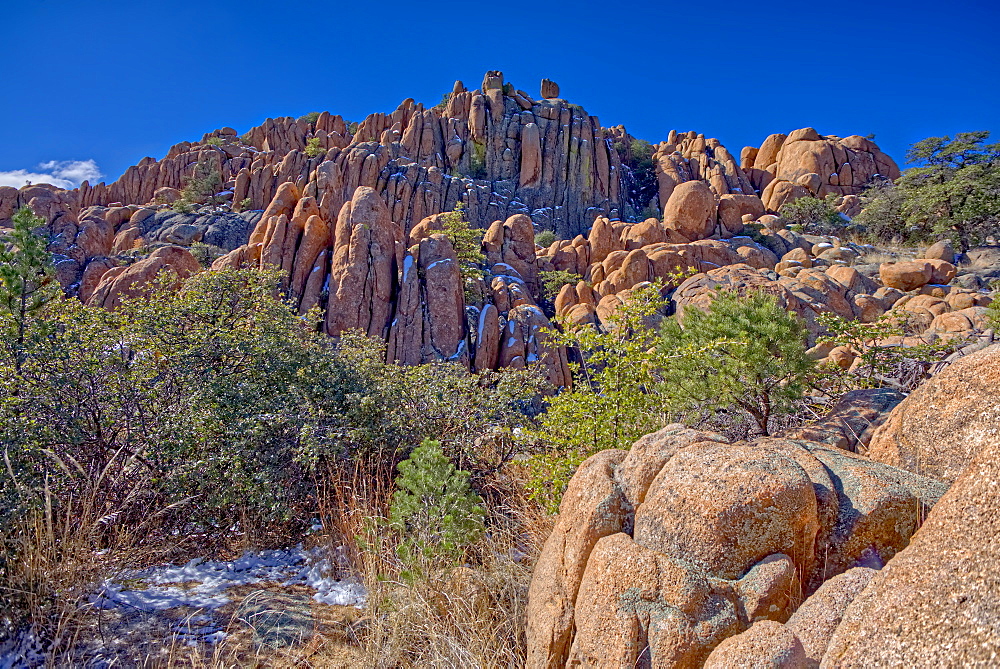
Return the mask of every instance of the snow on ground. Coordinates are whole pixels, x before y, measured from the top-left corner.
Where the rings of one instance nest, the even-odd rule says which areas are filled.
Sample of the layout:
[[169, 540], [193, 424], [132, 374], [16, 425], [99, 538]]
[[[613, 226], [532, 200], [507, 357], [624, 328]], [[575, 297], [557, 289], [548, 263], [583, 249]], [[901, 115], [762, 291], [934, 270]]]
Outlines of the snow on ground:
[[[322, 548], [305, 549], [300, 545], [295, 548], [244, 553], [241, 557], [230, 561], [216, 561], [197, 558], [181, 565], [168, 564], [121, 572], [105, 580], [90, 598], [92, 610], [99, 621], [101, 634], [82, 639], [77, 650], [87, 660], [86, 666], [101, 667], [116, 666], [133, 655], [138, 644], [169, 647], [175, 643], [190, 646], [213, 645], [226, 638], [234, 619], [251, 624], [261, 638], [285, 634], [290, 623], [296, 634], [308, 634], [311, 627], [308, 601], [323, 605], [363, 607], [366, 595], [364, 587], [356, 578], [336, 578], [337, 551], [328, 551]], [[20, 669], [44, 665], [44, 645], [31, 630], [25, 630], [0, 645], [0, 669]], [[289, 589], [303, 594], [288, 598]]]
[[[330, 575], [333, 570], [331, 559], [318, 549], [304, 550], [300, 545], [294, 549], [248, 552], [234, 561], [207, 561], [198, 557], [183, 565], [166, 565], [124, 572], [104, 582], [92, 601], [97, 608], [129, 607], [149, 611], [187, 606], [203, 609], [215, 609], [230, 602], [224, 591], [233, 586], [272, 582], [283, 586], [304, 585], [317, 591], [313, 597], [319, 603], [346, 606], [363, 606], [366, 592], [360, 583], [353, 579], [337, 580]], [[176, 586], [186, 583], [188, 587]]]

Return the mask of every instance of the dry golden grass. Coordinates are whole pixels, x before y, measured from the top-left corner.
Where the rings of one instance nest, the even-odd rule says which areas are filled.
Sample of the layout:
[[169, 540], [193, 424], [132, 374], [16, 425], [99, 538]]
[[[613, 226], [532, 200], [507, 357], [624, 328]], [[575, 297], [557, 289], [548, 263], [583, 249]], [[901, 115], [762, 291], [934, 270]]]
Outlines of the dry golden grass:
[[[466, 564], [455, 569], [427, 563], [420, 578], [408, 579], [395, 553], [396, 540], [378, 521], [387, 517], [392, 494], [388, 463], [327, 472], [316, 503], [326, 534], [311, 539], [348, 549], [345, 571], [361, 577], [369, 594], [365, 609], [316, 603], [308, 587], [264, 583], [227, 589], [231, 603], [212, 612], [213, 619], [223, 621], [224, 638], [215, 645], [188, 645], [176, 630], [196, 626], [203, 611], [183, 608], [155, 616], [94, 609], [89, 600], [102, 581], [121, 570], [170, 561], [182, 561], [201, 554], [190, 545], [149, 546], [147, 539], [159, 514], [146, 510], [147, 524], [128, 532], [109, 521], [97, 499], [80, 498], [73, 506], [56, 507], [50, 497], [43, 509], [16, 526], [2, 530], [23, 558], [3, 577], [3, 587], [22, 613], [19, 623], [32, 625], [49, 643], [48, 667], [79, 666], [98, 656], [115, 659], [111, 666], [164, 667], [517, 667], [525, 661], [524, 614], [533, 562], [552, 522], [537, 507], [525, 502], [517, 481], [505, 474], [494, 477], [485, 494], [490, 509], [489, 532], [469, 551]], [[272, 620], [292, 616], [298, 621], [274, 640]], [[231, 553], [243, 546], [241, 537], [234, 537]]]

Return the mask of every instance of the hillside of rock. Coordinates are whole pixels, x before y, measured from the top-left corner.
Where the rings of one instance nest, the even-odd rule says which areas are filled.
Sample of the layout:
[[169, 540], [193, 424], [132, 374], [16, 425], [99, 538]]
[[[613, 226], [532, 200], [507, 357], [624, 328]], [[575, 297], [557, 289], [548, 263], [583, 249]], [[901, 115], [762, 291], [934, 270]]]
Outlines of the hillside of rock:
[[[645, 146], [620, 126], [608, 127], [561, 97], [558, 85], [545, 79], [537, 99], [505, 82], [501, 72], [488, 72], [479, 88], [469, 90], [460, 82], [432, 109], [408, 99], [390, 114], [372, 114], [358, 124], [326, 112], [298, 118], [271, 119], [239, 136], [232, 127], [213, 131], [199, 141], [178, 143], [161, 159], [145, 158], [114, 182], [64, 190], [44, 185], [0, 189], [0, 226], [22, 205], [45, 219], [61, 286], [84, 301], [113, 307], [121, 294], [136, 294], [163, 267], [183, 275], [196, 269], [185, 253], [157, 251], [167, 246], [190, 250], [206, 265], [281, 269], [288, 298], [302, 314], [316, 307], [330, 336], [356, 327], [387, 342], [390, 359], [411, 363], [456, 359], [474, 370], [521, 366], [542, 359], [553, 384], [568, 385], [567, 353], [546, 349], [544, 331], [554, 315], [574, 324], [603, 323], [638, 285], [662, 281], [673, 311], [708, 306], [717, 290], [767, 291], [804, 319], [815, 337], [821, 312], [871, 322], [888, 312], [904, 314], [911, 326], [903, 346], [984, 334], [988, 297], [979, 274], [959, 273], [949, 249], [929, 250], [924, 259], [869, 266], [862, 261], [871, 248], [791, 231], [775, 213], [784, 203], [806, 195], [837, 196], [841, 212], [852, 216], [860, 206], [857, 194], [875, 177], [896, 178], [900, 170], [870, 139], [820, 135], [812, 127], [769, 136], [760, 147], [743, 148], [739, 160], [715, 139], [696, 133], [671, 131], [664, 142]], [[440, 214], [460, 204], [471, 225], [484, 229], [484, 278], [464, 280], [451, 242], [441, 237]], [[219, 176], [217, 194], [179, 208], [185, 185], [207, 170]], [[579, 274], [580, 280], [551, 297], [542, 293], [540, 275], [553, 269]], [[547, 248], [535, 247], [536, 233], [552, 229], [557, 239]], [[854, 359], [841, 350], [836, 360], [848, 367]]]

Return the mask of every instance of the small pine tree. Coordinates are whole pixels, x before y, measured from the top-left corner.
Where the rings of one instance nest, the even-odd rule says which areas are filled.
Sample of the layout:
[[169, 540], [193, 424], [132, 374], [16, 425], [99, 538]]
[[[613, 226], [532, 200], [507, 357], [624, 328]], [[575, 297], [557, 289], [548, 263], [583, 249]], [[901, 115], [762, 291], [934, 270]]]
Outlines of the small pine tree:
[[305, 148], [305, 152], [308, 157], [313, 158], [325, 153], [325, 150], [321, 146], [319, 137], [312, 137], [307, 140]]
[[482, 242], [484, 231], [471, 227], [465, 216], [463, 204], [459, 202], [452, 211], [444, 214], [443, 219], [442, 232], [451, 242], [455, 250], [459, 265], [460, 272], [466, 289], [466, 300], [471, 302], [475, 291], [469, 291], [470, 283], [480, 279], [485, 275], [482, 266], [487, 259], [482, 252]]
[[466, 548], [476, 542], [482, 534], [484, 513], [480, 498], [469, 486], [469, 473], [457, 469], [442, 452], [440, 442], [427, 439], [398, 465], [399, 475], [390, 513], [390, 526], [403, 537], [399, 550], [399, 557], [405, 562], [413, 566], [426, 561], [434, 562], [443, 561], [453, 563], [459, 559]]
[[802, 197], [782, 205], [779, 211], [780, 216], [790, 224], [803, 226], [805, 230], [814, 234], [828, 234], [832, 235], [841, 234], [849, 222], [838, 213], [834, 207], [836, 196], [830, 195], [825, 198], [820, 198], [809, 196]]
[[[182, 191], [182, 196], [178, 203], [183, 203], [188, 206], [192, 204], [200, 204], [206, 202], [214, 203], [214, 197], [223, 184], [222, 175], [209, 159], [200, 158], [195, 166], [193, 175], [187, 180]], [[175, 210], [181, 211], [176, 205]]]
[[801, 320], [781, 307], [773, 296], [761, 293], [743, 296], [733, 293], [719, 293], [708, 311], [690, 307], [684, 312], [683, 326], [676, 320], [664, 322], [659, 346], [668, 357], [677, 352], [715, 346], [711, 356], [675, 356], [672, 364], [664, 366], [665, 381], [671, 387], [676, 408], [683, 410], [735, 407], [750, 416], [761, 434], [768, 435], [772, 417], [788, 410], [794, 402], [803, 396], [806, 379], [814, 368], [814, 363], [806, 354], [806, 330]]
[[47, 240], [34, 233], [35, 229], [44, 225], [45, 221], [26, 207], [21, 207], [12, 218], [14, 225], [13, 230], [6, 238], [6, 244], [0, 247], [0, 306], [4, 328], [9, 333], [4, 338], [12, 349], [15, 368], [19, 371], [23, 362], [22, 355], [29, 318], [59, 294], [59, 289], [54, 279], [55, 272], [47, 246]]

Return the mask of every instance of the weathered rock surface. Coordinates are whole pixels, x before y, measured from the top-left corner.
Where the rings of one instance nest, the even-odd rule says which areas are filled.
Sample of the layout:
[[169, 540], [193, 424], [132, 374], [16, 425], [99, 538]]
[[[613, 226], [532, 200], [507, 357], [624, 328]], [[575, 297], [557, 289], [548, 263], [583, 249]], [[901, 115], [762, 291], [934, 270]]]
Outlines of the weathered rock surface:
[[953, 482], [981, 452], [1000, 442], [1000, 346], [993, 346], [956, 361], [911, 393], [888, 417], [872, 438], [867, 454], [872, 459], [948, 482]]
[[139, 296], [147, 293], [154, 279], [163, 271], [173, 272], [178, 280], [182, 280], [201, 269], [200, 263], [185, 249], [174, 246], [165, 246], [156, 250], [147, 258], [129, 266], [113, 268], [105, 271], [89, 299], [87, 304], [113, 309], [120, 305], [123, 298]]
[[[673, 425], [639, 440], [630, 452], [606, 451], [589, 459], [569, 484], [573, 494], [563, 499], [556, 528], [543, 549], [528, 597], [528, 667], [597, 666], [700, 666], [718, 646], [718, 663], [742, 658], [751, 666], [763, 657], [800, 664], [807, 655], [790, 628], [754, 624], [761, 620], [786, 621], [794, 608], [791, 593], [813, 591], [828, 579], [863, 564], [881, 565], [906, 546], [922, 517], [946, 489], [943, 484], [815, 442], [769, 439], [727, 445], [720, 436]], [[751, 635], [723, 646], [719, 644], [749, 629]]]
[[[893, 558], [847, 608], [823, 658], [821, 667], [958, 666], [993, 666], [1000, 655], [1000, 573], [997, 569], [1000, 553], [1000, 441], [994, 437], [983, 440], [973, 459], [934, 508], [907, 548]], [[964, 439], [977, 439], [974, 435], [966, 434]]]
[[857, 595], [868, 585], [879, 571], [865, 567], [855, 567], [829, 579], [796, 610], [786, 624], [787, 629], [800, 641], [805, 652], [806, 663], [814, 666], [818, 666], [826, 651], [831, 638], [841, 622], [845, 610]]
[[703, 665], [707, 669], [725, 669], [736, 667], [751, 669], [799, 669], [806, 665], [807, 654], [798, 638], [782, 624], [774, 621], [765, 620], [756, 622], [745, 632], [725, 640], [716, 647]]

